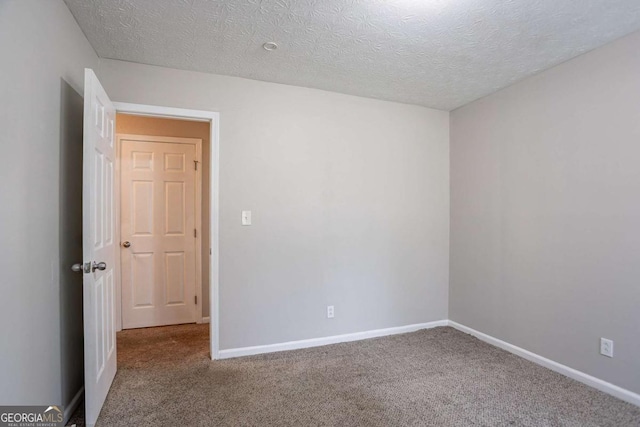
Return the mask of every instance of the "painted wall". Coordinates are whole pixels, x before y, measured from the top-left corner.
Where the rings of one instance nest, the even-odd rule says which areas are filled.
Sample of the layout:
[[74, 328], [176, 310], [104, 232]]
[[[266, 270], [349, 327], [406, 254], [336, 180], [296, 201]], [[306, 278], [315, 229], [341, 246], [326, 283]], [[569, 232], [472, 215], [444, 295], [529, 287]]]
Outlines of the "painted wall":
[[209, 317], [209, 267], [210, 229], [209, 225], [210, 209], [210, 124], [206, 122], [180, 120], [121, 114], [117, 114], [116, 127], [116, 133], [128, 134], [175, 137], [196, 138], [202, 139], [202, 230], [200, 230], [202, 237], [202, 308], [204, 317]]
[[[111, 98], [117, 101], [207, 110], [220, 112], [220, 349], [275, 343], [447, 319], [449, 207], [449, 116], [447, 112], [290, 86], [101, 59], [99, 76]], [[253, 211], [253, 227], [241, 227], [241, 210]], [[335, 319], [326, 319], [326, 305], [335, 305]]]
[[97, 67], [98, 59], [63, 1], [0, 1], [0, 97], [3, 101], [0, 117], [2, 155], [0, 159], [0, 240], [4, 243], [0, 259], [0, 281], [3, 296], [0, 308], [0, 404], [68, 404], [81, 387], [83, 378], [82, 307], [82, 277], [69, 271], [71, 264], [82, 260], [80, 185], [82, 173], [82, 92], [84, 67]]
[[[452, 112], [451, 121], [451, 240], [450, 319], [633, 391], [640, 392], [640, 278], [640, 54], [640, 33], [636, 33]], [[598, 354], [600, 336], [615, 340], [615, 358], [611, 359]]]

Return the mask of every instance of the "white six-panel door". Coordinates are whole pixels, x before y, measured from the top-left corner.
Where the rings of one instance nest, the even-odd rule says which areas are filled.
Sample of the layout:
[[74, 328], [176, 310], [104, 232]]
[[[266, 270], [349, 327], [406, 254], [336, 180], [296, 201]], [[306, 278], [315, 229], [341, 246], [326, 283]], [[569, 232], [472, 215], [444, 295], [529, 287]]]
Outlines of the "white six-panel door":
[[85, 421], [88, 426], [94, 426], [110, 387], [116, 373], [115, 310], [115, 300], [116, 258], [117, 244], [114, 231], [115, 220], [114, 203], [115, 125], [115, 109], [93, 71], [85, 69], [84, 103], [83, 194], [83, 297], [85, 380]]
[[121, 169], [121, 217], [122, 323], [124, 329], [196, 322], [196, 317], [196, 150], [199, 139], [173, 138], [145, 137], [128, 138], [121, 137], [120, 165]]

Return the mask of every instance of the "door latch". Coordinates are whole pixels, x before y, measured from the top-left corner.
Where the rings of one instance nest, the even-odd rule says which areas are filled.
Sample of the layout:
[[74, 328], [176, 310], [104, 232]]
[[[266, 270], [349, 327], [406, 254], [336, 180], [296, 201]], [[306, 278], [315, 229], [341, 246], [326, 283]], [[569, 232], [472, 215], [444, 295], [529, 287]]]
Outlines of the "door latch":
[[[92, 271], [92, 267], [91, 263], [75, 263], [77, 264], [73, 264], [71, 268], [73, 272], [84, 273], [88, 273]], [[106, 269], [106, 265], [105, 263], [105, 267]]]

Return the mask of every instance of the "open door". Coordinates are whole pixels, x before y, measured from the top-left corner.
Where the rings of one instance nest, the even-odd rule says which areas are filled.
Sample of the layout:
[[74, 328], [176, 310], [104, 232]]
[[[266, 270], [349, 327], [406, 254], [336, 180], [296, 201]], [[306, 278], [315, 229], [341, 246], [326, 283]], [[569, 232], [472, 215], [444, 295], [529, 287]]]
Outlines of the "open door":
[[114, 203], [115, 127], [116, 111], [93, 71], [85, 68], [84, 99], [83, 193], [83, 280], [85, 387], [85, 418], [87, 426], [94, 426], [116, 373], [116, 340], [115, 303], [116, 253]]

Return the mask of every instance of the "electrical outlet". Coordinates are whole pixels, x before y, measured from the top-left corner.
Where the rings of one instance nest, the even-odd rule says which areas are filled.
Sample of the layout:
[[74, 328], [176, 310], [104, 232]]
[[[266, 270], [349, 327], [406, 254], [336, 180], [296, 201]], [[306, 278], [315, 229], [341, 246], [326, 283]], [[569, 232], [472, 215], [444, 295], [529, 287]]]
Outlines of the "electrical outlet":
[[601, 338], [600, 341], [600, 353], [605, 356], [613, 358], [614, 345], [613, 341], [605, 338]]
[[334, 318], [334, 306], [330, 305], [332, 306], [327, 306], [327, 318]]

